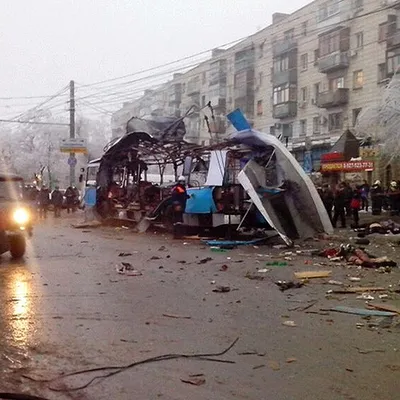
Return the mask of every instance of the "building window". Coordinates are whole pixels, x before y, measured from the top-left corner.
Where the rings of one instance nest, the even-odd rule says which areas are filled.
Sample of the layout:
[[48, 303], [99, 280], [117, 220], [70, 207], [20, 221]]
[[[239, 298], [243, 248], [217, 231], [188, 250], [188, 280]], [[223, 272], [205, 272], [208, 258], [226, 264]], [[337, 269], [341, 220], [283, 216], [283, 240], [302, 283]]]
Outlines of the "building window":
[[287, 84], [279, 87], [274, 88], [273, 91], [273, 104], [275, 105], [291, 101], [296, 101], [297, 99], [296, 86]]
[[300, 96], [300, 101], [302, 102], [306, 102], [307, 100], [307, 87], [303, 87], [302, 89], [301, 87]]
[[319, 116], [313, 118], [313, 133], [316, 134], [320, 133], [321, 131], [321, 120]]
[[361, 49], [363, 46], [363, 32], [358, 32], [360, 33], [356, 33], [355, 38], [355, 44], [357, 49]]
[[303, 119], [305, 120], [300, 120], [300, 135], [302, 136], [306, 136], [307, 132], [307, 120]]
[[343, 128], [343, 114], [340, 112], [338, 113], [329, 114], [328, 123], [329, 130], [339, 130]]
[[263, 115], [263, 102], [262, 100], [258, 100], [257, 103], [257, 115], [259, 116]]
[[364, 83], [364, 77], [363, 70], [353, 71], [353, 89], [359, 89], [363, 87]]
[[337, 89], [344, 88], [344, 77], [337, 77], [339, 78], [334, 78], [329, 80], [329, 90], [332, 91]]
[[302, 54], [300, 60], [301, 64], [301, 68], [303, 71], [308, 69], [308, 54], [306, 53], [304, 54]]
[[363, 108], [357, 108], [352, 110], [352, 121], [353, 127], [356, 126], [357, 120], [358, 117], [362, 109]]
[[301, 28], [302, 30], [301, 31], [303, 36], [307, 36], [307, 21], [304, 21], [302, 24], [302, 28]]
[[333, 16], [339, 12], [339, 0], [329, 0], [322, 4], [318, 9], [317, 22], [320, 22]]
[[261, 59], [263, 57], [264, 53], [264, 49], [265, 41], [263, 42], [259, 45], [259, 58]]
[[315, 49], [314, 52], [314, 64], [315, 66], [318, 61], [319, 59], [319, 49]]
[[329, 34], [324, 35], [319, 38], [319, 53], [320, 57], [322, 57], [338, 51], [339, 51], [341, 47], [341, 42], [340, 31], [336, 31]]
[[289, 69], [289, 57], [287, 56], [283, 56], [285, 57], [278, 58], [274, 60], [274, 72], [280, 72], [285, 71]]
[[284, 32], [284, 39], [287, 40], [293, 39], [294, 35], [294, 30], [293, 28]]
[[287, 85], [279, 87], [273, 89], [273, 103], [274, 105], [286, 102], [290, 101], [289, 100], [289, 86]]
[[316, 83], [315, 85], [314, 83], [314, 97], [315, 101], [318, 99], [320, 91], [320, 83]]
[[387, 73], [390, 74], [394, 74], [398, 72], [398, 69], [400, 65], [400, 53], [399, 55], [395, 55], [387, 59]]
[[207, 76], [206, 77], [206, 72], [203, 72], [202, 75], [202, 83], [203, 85], [206, 84], [206, 80]]
[[385, 41], [387, 38], [388, 30], [388, 26], [387, 22], [380, 24], [378, 30], [378, 41], [381, 42]]
[[387, 79], [386, 64], [387, 63], [380, 63], [382, 64], [378, 64], [378, 83], [383, 81], [383, 80]]
[[259, 74], [258, 81], [258, 85], [261, 86], [263, 82], [263, 72], [260, 72]]
[[201, 100], [202, 107], [205, 107], [206, 96], [204, 94], [202, 97], [202, 102]]

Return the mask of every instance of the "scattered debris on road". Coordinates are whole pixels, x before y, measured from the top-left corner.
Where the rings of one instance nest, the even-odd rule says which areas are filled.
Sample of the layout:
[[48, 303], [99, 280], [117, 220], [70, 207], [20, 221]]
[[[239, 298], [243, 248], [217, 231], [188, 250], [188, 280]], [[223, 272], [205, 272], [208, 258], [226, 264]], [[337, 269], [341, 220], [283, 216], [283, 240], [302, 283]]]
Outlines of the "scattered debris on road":
[[282, 325], [290, 327], [296, 327], [297, 325], [294, 321], [288, 320], [289, 321], [284, 321], [282, 324]]
[[184, 316], [172, 314], [163, 313], [162, 316], [170, 318], [179, 319], [191, 319], [191, 317], [189, 316]]
[[181, 379], [182, 382], [185, 383], [193, 385], [198, 386], [205, 384], [206, 381], [205, 378], [198, 378], [192, 377], [194, 378], [185, 379]]
[[[226, 348], [219, 352], [211, 353], [177, 354], [166, 354], [155, 357], [148, 358], [143, 360], [133, 362], [127, 365], [120, 367], [112, 367], [108, 366], [91, 368], [69, 373], [63, 373], [51, 379], [40, 379], [24, 374], [22, 377], [34, 382], [47, 383], [49, 389], [56, 392], [68, 392], [82, 390], [87, 388], [99, 380], [103, 380], [107, 378], [111, 377], [140, 365], [163, 361], [177, 359], [195, 359], [200, 360], [233, 364], [236, 362], [234, 361], [217, 358], [226, 354], [235, 346], [239, 339], [237, 338]], [[93, 377], [84, 384], [74, 387], [63, 384], [61, 384], [56, 387], [52, 385], [63, 380], [63, 379], [80, 375], [93, 373], [96, 372], [101, 373]]]
[[329, 279], [328, 284], [333, 285], [339, 286], [343, 286], [344, 284], [343, 282], [334, 280], [330, 280]]
[[302, 272], [295, 272], [294, 275], [296, 279], [307, 279], [324, 278], [329, 277], [332, 273], [332, 271], [304, 271]]
[[397, 313], [382, 311], [357, 308], [350, 307], [344, 306], [337, 306], [322, 311], [331, 311], [345, 313], [364, 316], [376, 316], [389, 317], [397, 315], [395, 314]]
[[400, 315], [400, 308], [397, 307], [389, 304], [379, 303], [369, 303], [368, 306], [368, 308], [384, 311], [386, 311], [396, 313]]
[[303, 282], [285, 281], [278, 281], [274, 283], [279, 287], [279, 288], [281, 292], [291, 289], [296, 288], [300, 288], [305, 285], [304, 284]]
[[210, 257], [206, 257], [206, 258], [199, 260], [198, 264], [204, 264], [209, 263], [207, 262], [214, 260]]
[[122, 262], [121, 265], [116, 267], [116, 271], [120, 274], [130, 276], [141, 276], [142, 274], [143, 273], [135, 269], [132, 265], [132, 264], [126, 262]]
[[231, 291], [231, 288], [228, 286], [224, 286], [218, 285], [214, 290], [213, 288], [213, 292], [220, 293], [226, 293]]
[[376, 353], [374, 352], [379, 353], [383, 353], [386, 351], [382, 349], [366, 349], [364, 350], [358, 347], [354, 347], [358, 350], [358, 353], [363, 354]]
[[266, 278], [263, 276], [262, 276], [252, 273], [248, 271], [245, 275], [246, 278], [250, 280], [253, 280], [262, 281]]
[[274, 371], [278, 371], [280, 370], [280, 366], [278, 362], [276, 361], [272, 360], [270, 361], [269, 362], [269, 367]]
[[134, 253], [122, 252], [117, 256], [122, 257], [126, 257], [134, 255], [132, 254]]

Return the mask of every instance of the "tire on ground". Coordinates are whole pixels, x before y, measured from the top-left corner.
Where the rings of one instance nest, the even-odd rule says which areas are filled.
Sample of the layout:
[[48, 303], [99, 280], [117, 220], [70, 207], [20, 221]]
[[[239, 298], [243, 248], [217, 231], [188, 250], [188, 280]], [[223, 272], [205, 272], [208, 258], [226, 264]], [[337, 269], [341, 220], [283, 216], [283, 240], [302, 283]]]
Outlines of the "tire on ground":
[[10, 251], [12, 258], [16, 259], [21, 258], [24, 256], [26, 249], [26, 240], [24, 236], [25, 235], [12, 235], [14, 236], [10, 236], [9, 240], [10, 246]]

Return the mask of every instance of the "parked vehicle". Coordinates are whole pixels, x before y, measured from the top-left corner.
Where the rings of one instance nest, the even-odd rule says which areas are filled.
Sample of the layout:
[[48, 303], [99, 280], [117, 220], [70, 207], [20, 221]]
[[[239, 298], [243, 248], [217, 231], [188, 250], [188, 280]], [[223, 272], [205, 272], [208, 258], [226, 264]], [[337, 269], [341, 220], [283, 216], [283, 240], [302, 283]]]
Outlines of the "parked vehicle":
[[22, 258], [26, 250], [26, 233], [32, 230], [32, 214], [28, 204], [24, 202], [24, 185], [23, 178], [17, 175], [5, 173], [0, 173], [0, 254], [10, 252], [13, 258]]

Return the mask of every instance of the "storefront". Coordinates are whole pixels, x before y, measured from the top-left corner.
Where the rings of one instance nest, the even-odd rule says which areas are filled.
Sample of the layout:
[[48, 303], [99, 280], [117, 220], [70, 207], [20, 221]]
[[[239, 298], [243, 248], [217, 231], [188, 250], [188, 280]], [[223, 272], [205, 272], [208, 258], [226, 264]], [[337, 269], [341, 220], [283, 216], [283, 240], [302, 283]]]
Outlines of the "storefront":
[[[330, 178], [330, 183], [337, 183], [340, 181], [347, 181], [355, 183], [362, 183], [364, 180], [371, 181], [372, 179], [372, 172], [374, 171], [375, 165], [374, 161], [331, 161], [327, 162], [321, 163], [321, 167], [320, 171], [325, 177]], [[368, 179], [369, 174], [371, 177]]]
[[317, 146], [312, 146], [311, 150], [306, 150], [305, 145], [292, 151], [292, 153], [301, 166], [302, 166], [306, 173], [310, 173], [315, 172], [320, 170], [321, 156], [329, 152], [331, 146], [328, 144], [324, 144]]
[[319, 170], [327, 183], [335, 184], [341, 181], [346, 180], [357, 183], [361, 183], [366, 177], [366, 173], [373, 171], [375, 166], [373, 161], [365, 161], [359, 158], [359, 150], [360, 148], [358, 139], [347, 129], [332, 147], [328, 153], [320, 155], [320, 168]]

